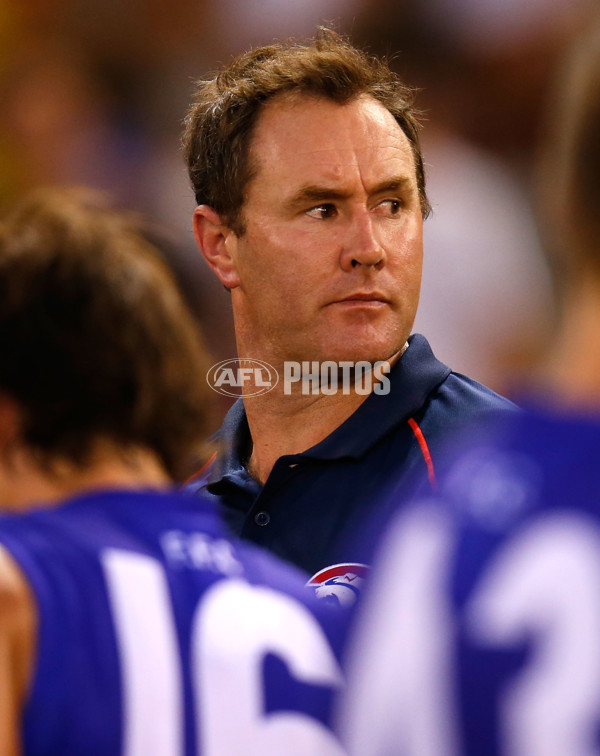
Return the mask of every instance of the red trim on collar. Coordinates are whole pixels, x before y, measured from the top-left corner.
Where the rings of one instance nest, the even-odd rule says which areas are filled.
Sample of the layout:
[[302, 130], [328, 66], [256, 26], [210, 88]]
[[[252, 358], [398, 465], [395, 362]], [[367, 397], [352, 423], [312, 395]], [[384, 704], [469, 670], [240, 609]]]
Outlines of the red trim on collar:
[[437, 492], [437, 481], [434, 467], [430, 451], [426, 440], [421, 429], [417, 423], [413, 418], [409, 418], [408, 422], [419, 444], [427, 467], [429, 480], [433, 490]]
[[196, 472], [191, 475], [182, 485], [183, 488], [198, 478], [204, 473], [205, 473], [209, 466], [213, 463], [217, 456], [217, 452], [214, 452], [213, 454], [201, 468]]

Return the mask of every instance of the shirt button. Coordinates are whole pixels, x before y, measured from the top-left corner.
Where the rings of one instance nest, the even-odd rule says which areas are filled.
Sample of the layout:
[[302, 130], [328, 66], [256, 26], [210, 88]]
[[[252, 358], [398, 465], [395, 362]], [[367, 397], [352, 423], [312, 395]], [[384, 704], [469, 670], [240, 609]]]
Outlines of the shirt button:
[[261, 511], [256, 514], [254, 518], [255, 523], [259, 526], [263, 527], [269, 524], [271, 518], [269, 514], [265, 511]]

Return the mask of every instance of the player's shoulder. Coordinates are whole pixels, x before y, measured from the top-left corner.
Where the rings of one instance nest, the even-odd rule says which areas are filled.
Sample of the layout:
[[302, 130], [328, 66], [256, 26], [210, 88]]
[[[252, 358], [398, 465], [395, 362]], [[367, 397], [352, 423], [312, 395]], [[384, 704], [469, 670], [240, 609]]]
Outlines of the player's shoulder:
[[553, 532], [554, 523], [564, 531], [582, 526], [590, 532], [600, 528], [600, 512], [597, 506], [600, 484], [596, 461], [600, 453], [600, 422], [582, 417], [571, 417], [541, 410], [524, 409], [520, 412], [495, 417], [495, 421], [479, 425], [477, 432], [463, 435], [444, 456], [438, 471], [439, 488], [437, 495], [419, 498], [409, 512], [400, 512], [397, 521], [402, 521], [397, 532], [403, 531], [411, 522], [420, 539], [439, 525], [454, 545], [453, 575], [457, 585], [471, 585], [474, 577], [504, 546], [530, 534]]
[[1, 703], [3, 720], [0, 729], [0, 752], [5, 753], [20, 753], [17, 741], [20, 728], [19, 717], [30, 686], [35, 640], [37, 633], [37, 617], [34, 601], [27, 581], [15, 560], [7, 549], [0, 543], [0, 686], [2, 690], [2, 699]]
[[[563, 415], [538, 409], [525, 409], [509, 415], [495, 415], [493, 421], [478, 425], [477, 433], [465, 434], [447, 456], [441, 478], [443, 483], [441, 491], [444, 498], [464, 507], [473, 496], [512, 500], [512, 508], [516, 509], [515, 502], [521, 501], [521, 509], [537, 506], [549, 507], [558, 506], [567, 499], [579, 506], [598, 497], [600, 486], [600, 477], [597, 472], [595, 461], [600, 453], [600, 423], [590, 418]], [[498, 492], [492, 497], [491, 491]]]
[[4, 627], [8, 625], [18, 626], [30, 623], [33, 617], [33, 607], [29, 585], [19, 566], [7, 548], [0, 544], [0, 626]]
[[31, 588], [22, 571], [8, 549], [0, 544], [0, 644], [4, 652], [0, 656], [4, 658], [3, 663], [10, 665], [12, 678], [17, 690], [24, 691], [28, 681], [37, 622], [37, 612]]

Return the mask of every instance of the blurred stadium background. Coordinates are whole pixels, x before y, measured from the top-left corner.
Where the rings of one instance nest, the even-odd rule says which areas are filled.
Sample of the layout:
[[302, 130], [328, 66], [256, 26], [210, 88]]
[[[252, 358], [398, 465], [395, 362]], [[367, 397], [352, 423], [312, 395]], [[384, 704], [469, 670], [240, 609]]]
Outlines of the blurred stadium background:
[[121, 204], [145, 212], [167, 230], [173, 264], [216, 359], [235, 356], [228, 296], [204, 267], [190, 233], [194, 203], [179, 150], [180, 127], [193, 90], [193, 82], [242, 49], [286, 36], [309, 37], [319, 23], [327, 22], [373, 52], [393, 57], [393, 67], [421, 91], [418, 100], [425, 126], [423, 141], [434, 214], [425, 225], [425, 260], [422, 302], [415, 329], [426, 334], [440, 359], [508, 395], [531, 380], [551, 333], [554, 315], [551, 281], [533, 206], [535, 170], [542, 117], [548, 106], [553, 72], [566, 46], [585, 23], [594, 0], [212, 0], [0, 0], [0, 206], [7, 206], [30, 188], [59, 184], [87, 185], [109, 191]]

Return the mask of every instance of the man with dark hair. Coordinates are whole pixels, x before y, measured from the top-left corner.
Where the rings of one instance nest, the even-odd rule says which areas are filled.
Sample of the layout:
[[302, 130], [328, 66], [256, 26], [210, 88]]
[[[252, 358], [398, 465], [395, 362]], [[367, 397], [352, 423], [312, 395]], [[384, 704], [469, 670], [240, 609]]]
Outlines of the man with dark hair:
[[[407, 492], [411, 475], [434, 487], [437, 449], [463, 425], [493, 409], [509, 409], [513, 405], [472, 380], [456, 374], [436, 360], [423, 336], [410, 336], [419, 297], [422, 254], [422, 223], [429, 210], [412, 93], [382, 61], [367, 56], [330, 30], [323, 29], [311, 45], [277, 44], [242, 54], [211, 80], [200, 84], [187, 120], [184, 147], [198, 206], [193, 219], [197, 243], [208, 264], [231, 294], [239, 359], [266, 361], [282, 378], [270, 392], [257, 394], [251, 384], [226, 418], [221, 435], [223, 452], [194, 485], [217, 496], [232, 531], [325, 578], [345, 575], [358, 557], [339, 545], [365, 518], [382, 516], [382, 492], [395, 483]], [[365, 364], [372, 370], [365, 382]]]
[[343, 628], [338, 617], [306, 592], [302, 576], [249, 546], [235, 546], [227, 539], [209, 501], [170, 490], [183, 460], [198, 453], [206, 412], [206, 397], [202, 391], [207, 359], [200, 346], [196, 329], [167, 269], [130, 217], [112, 212], [97, 195], [64, 191], [31, 198], [6, 219], [0, 230], [0, 616], [0, 751], [3, 755], [170, 756], [210, 754], [340, 755], [340, 746], [326, 726], [331, 694], [341, 681], [337, 657]]

